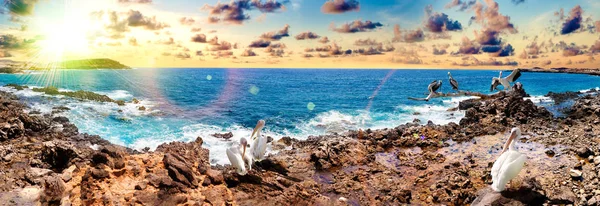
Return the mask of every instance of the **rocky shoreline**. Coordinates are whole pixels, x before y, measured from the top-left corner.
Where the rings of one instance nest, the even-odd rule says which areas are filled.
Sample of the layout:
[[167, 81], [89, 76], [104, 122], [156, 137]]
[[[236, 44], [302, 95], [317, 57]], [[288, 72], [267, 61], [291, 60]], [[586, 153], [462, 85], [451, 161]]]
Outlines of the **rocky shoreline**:
[[520, 71], [525, 72], [547, 73], [564, 73], [581, 74], [585, 74], [597, 76], [600, 76], [600, 69], [596, 68], [597, 69], [587, 68], [545, 68], [535, 67], [533, 68], [519, 68]]
[[[202, 147], [202, 137], [188, 143], [176, 142], [161, 145], [154, 151], [138, 151], [112, 144], [98, 136], [79, 133], [76, 127], [60, 114], [26, 114], [24, 105], [12, 94], [0, 91], [0, 183], [0, 201], [9, 205], [259, 205], [399, 205], [403, 204], [426, 205], [499, 205], [556, 204], [597, 205], [600, 201], [600, 135], [600, 97], [595, 94], [571, 96], [575, 102], [565, 118], [555, 118], [550, 112], [528, 100], [524, 100], [525, 90], [519, 85], [510, 92], [502, 92], [485, 98], [466, 100], [460, 103], [459, 109], [467, 111], [460, 124], [436, 125], [430, 122], [424, 125], [417, 121], [392, 128], [379, 130], [351, 131], [341, 134], [309, 137], [305, 142], [285, 137], [270, 143], [277, 154], [272, 154], [254, 166], [247, 176], [238, 176], [230, 166], [211, 166], [208, 157], [209, 151]], [[525, 135], [518, 143], [519, 150], [529, 156], [525, 168], [504, 193], [495, 193], [488, 189], [491, 183], [490, 170], [506, 138], [505, 133], [515, 126], [520, 126]]]

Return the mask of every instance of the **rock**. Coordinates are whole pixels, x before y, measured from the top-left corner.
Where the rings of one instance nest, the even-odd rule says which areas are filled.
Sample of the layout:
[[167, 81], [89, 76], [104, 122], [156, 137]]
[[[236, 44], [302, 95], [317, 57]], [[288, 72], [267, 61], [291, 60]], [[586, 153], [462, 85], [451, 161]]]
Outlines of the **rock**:
[[133, 105], [134, 104], [139, 104], [140, 103], [138, 99], [134, 98], [132, 100]]
[[103, 179], [109, 177], [109, 172], [103, 169], [97, 168], [91, 168], [87, 170], [93, 178], [94, 177], [96, 179]]
[[582, 172], [579, 170], [577, 170], [571, 169], [569, 175], [570, 173], [571, 178], [576, 179], [581, 179], [582, 177]]
[[194, 176], [192, 169], [192, 165], [188, 164], [182, 157], [176, 154], [168, 153], [164, 155], [163, 160], [165, 167], [168, 171], [169, 176], [174, 180], [184, 184], [190, 187], [194, 187], [194, 188], [198, 186], [198, 182]]
[[219, 133], [212, 134], [211, 136], [218, 138], [225, 139], [229, 139], [233, 137], [233, 133], [232, 132], [228, 132], [228, 133], [219, 134]]
[[593, 162], [597, 165], [599, 165], [600, 163], [600, 156], [595, 156], [593, 160]]
[[72, 160], [78, 157], [77, 153], [72, 146], [65, 143], [59, 142], [45, 144], [44, 148], [41, 154], [42, 161], [50, 165], [51, 169], [59, 173], [70, 165]]
[[146, 188], [148, 183], [144, 181], [142, 181], [137, 184], [136, 185], [134, 188], [136, 190], [144, 190]]
[[223, 184], [224, 182], [224, 178], [221, 171], [213, 170], [214, 169], [209, 169], [206, 174], [207, 176], [210, 180], [212, 184], [216, 185]]
[[282, 143], [287, 146], [291, 146], [292, 144], [292, 138], [288, 136], [285, 136], [278, 140], [279, 143]]
[[555, 154], [554, 150], [550, 149], [546, 149], [545, 152], [546, 155], [550, 156], [554, 156]]
[[593, 155], [593, 153], [589, 148], [585, 147], [581, 148], [579, 148], [576, 150], [576, 154], [581, 157], [583, 158], [587, 158], [588, 156]]
[[62, 199], [65, 194], [66, 186], [62, 179], [55, 175], [49, 177], [45, 179], [44, 186], [44, 190], [41, 198], [42, 202], [48, 203], [50, 205], [56, 204], [60, 204], [61, 199]]
[[147, 110], [146, 109], [146, 107], [144, 106], [140, 106], [139, 105], [138, 110], [143, 111]]

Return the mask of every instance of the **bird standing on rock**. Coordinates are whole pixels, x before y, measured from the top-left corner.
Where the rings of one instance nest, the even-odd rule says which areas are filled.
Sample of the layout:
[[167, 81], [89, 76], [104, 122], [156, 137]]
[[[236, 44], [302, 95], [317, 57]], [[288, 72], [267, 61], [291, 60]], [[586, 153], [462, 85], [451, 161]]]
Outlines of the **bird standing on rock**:
[[[236, 168], [236, 172], [240, 175], [246, 175], [249, 169], [250, 171], [252, 168], [252, 156], [246, 153], [247, 141], [245, 138], [241, 138], [240, 141], [240, 145], [236, 145], [231, 147], [226, 150], [226, 153], [230, 162], [232, 166]], [[243, 161], [247, 161], [248, 166], [248, 170], [246, 168], [246, 163]]]
[[254, 140], [253, 144], [251, 146], [252, 156], [253, 154], [254, 159], [258, 160], [262, 160], [264, 157], [266, 152], [267, 144], [267, 138], [262, 136], [260, 133], [262, 129], [263, 129], [265, 125], [265, 121], [260, 119], [257, 123], [256, 127], [254, 129], [250, 138]]
[[458, 86], [459, 88], [459, 85], [457, 81], [453, 78], [450, 72], [448, 72], [449, 82], [453, 89], [458, 91], [459, 90]]
[[504, 191], [507, 183], [511, 180], [517, 176], [523, 167], [527, 157], [523, 154], [519, 153], [515, 147], [515, 139], [521, 138], [521, 130], [516, 127], [511, 130], [511, 134], [508, 140], [504, 145], [503, 150], [500, 157], [494, 162], [491, 172], [493, 183], [491, 187], [494, 191], [499, 192]]

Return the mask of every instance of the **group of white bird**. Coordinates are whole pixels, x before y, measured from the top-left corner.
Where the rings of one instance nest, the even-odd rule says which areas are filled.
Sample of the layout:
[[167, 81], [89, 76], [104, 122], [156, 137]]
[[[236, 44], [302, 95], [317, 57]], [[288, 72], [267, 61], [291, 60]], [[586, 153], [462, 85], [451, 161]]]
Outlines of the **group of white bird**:
[[[491, 172], [493, 182], [491, 187], [495, 191], [500, 192], [505, 190], [507, 183], [518, 175], [523, 167], [526, 160], [526, 156], [518, 152], [515, 146], [515, 139], [520, 139], [521, 135], [521, 130], [515, 127], [511, 130], [511, 134], [503, 147], [500, 157], [494, 163]], [[246, 175], [252, 168], [255, 159], [259, 161], [263, 159], [265, 155], [267, 146], [267, 139], [260, 134], [265, 125], [265, 120], [259, 120], [250, 137], [254, 141], [250, 147], [250, 152], [246, 153], [248, 143], [245, 138], [240, 138], [240, 145], [235, 145], [227, 149], [226, 152], [232, 166], [236, 168], [236, 172], [241, 175]], [[510, 83], [516, 81], [520, 76], [519, 70], [516, 70], [507, 77], [502, 79], [502, 72], [500, 72], [500, 77], [494, 77], [492, 81], [491, 91], [495, 90], [497, 86], [501, 84], [505, 90], [510, 89]], [[442, 84], [441, 79], [431, 83], [428, 88], [430, 92], [430, 96], [440, 88]], [[452, 78], [448, 71], [449, 81], [454, 90], [458, 90], [458, 82]]]
[[265, 124], [265, 120], [259, 120], [250, 137], [253, 141], [252, 145], [250, 145], [250, 152], [246, 153], [248, 145], [246, 138], [241, 137], [239, 145], [235, 145], [227, 149], [226, 152], [232, 166], [236, 168], [236, 172], [241, 175], [246, 175], [249, 170], [252, 170], [252, 165], [255, 160], [259, 161], [263, 159], [265, 155], [267, 146], [267, 138], [263, 137], [260, 133], [263, 128], [264, 128]]

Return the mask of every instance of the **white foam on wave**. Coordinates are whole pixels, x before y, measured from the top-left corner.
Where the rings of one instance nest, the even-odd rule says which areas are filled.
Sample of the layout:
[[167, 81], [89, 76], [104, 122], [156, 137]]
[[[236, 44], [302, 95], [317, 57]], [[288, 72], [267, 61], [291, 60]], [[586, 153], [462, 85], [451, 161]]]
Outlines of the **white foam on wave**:
[[546, 96], [540, 95], [536, 95], [538, 96], [532, 96], [523, 98], [526, 100], [530, 100], [535, 104], [547, 104], [554, 103], [554, 100], [551, 98]]
[[112, 99], [117, 100], [128, 100], [134, 97], [133, 96], [133, 95], [127, 91], [125, 90], [113, 90], [115, 91], [105, 92], [98, 92], [98, 94], [106, 95]]
[[600, 87], [595, 87], [595, 88], [580, 90], [579, 92], [584, 93], [591, 92], [589, 91], [596, 90], [596, 91], [600, 90]]

